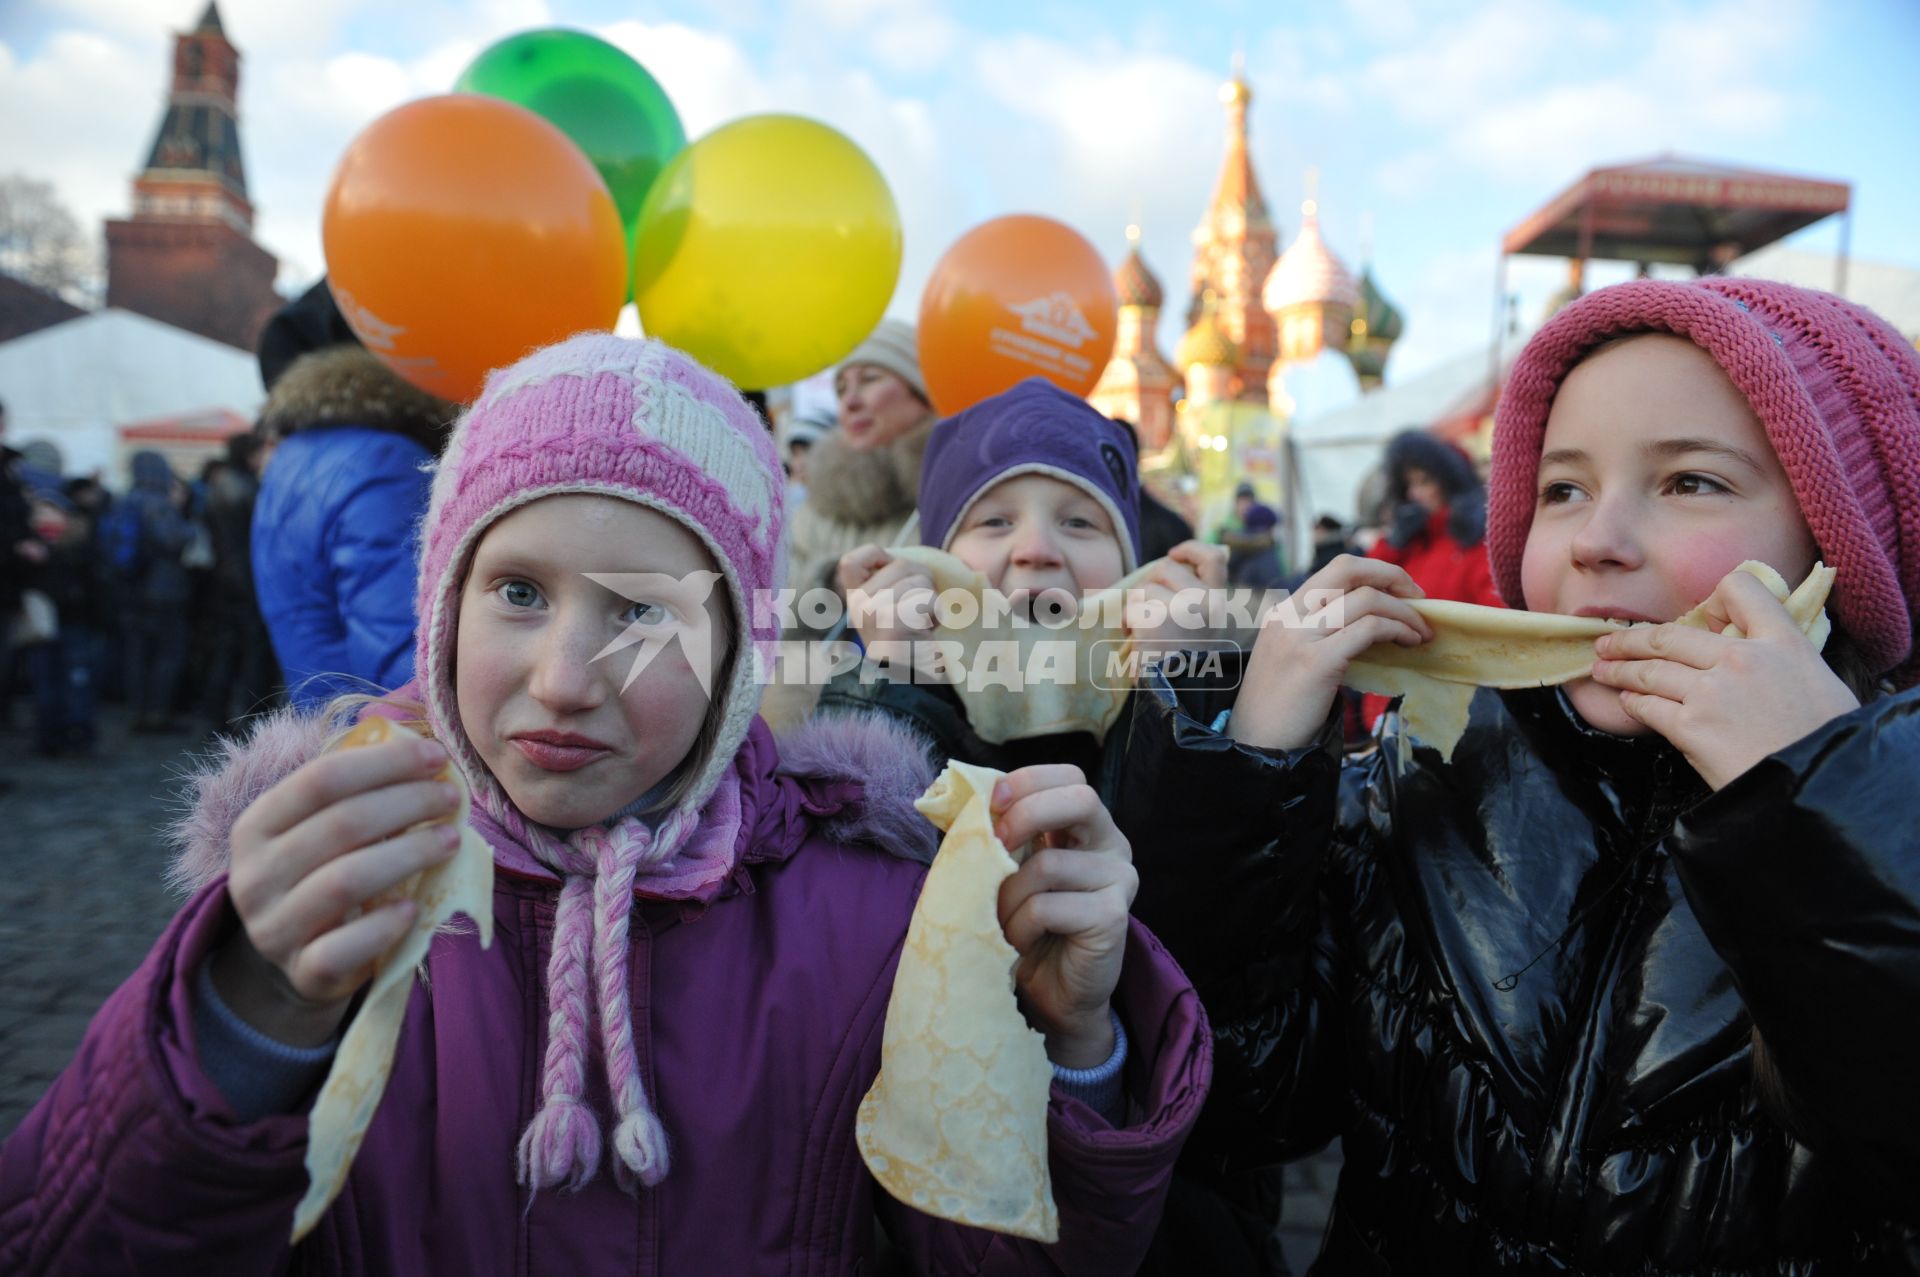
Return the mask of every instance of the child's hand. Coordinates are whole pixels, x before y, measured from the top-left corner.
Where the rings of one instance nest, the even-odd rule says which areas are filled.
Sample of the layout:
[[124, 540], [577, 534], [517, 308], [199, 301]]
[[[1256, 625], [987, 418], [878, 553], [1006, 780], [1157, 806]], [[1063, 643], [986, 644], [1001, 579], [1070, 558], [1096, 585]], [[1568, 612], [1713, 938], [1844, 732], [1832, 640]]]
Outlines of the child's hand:
[[1387, 641], [1413, 647], [1432, 639], [1431, 626], [1405, 601], [1425, 595], [1401, 567], [1342, 554], [1308, 580], [1265, 618], [1228, 723], [1228, 734], [1236, 741], [1262, 748], [1297, 749], [1312, 744], [1324, 724], [1349, 664], [1376, 643]]
[[1137, 589], [1141, 601], [1154, 603], [1162, 618], [1157, 625], [1135, 624], [1135, 618], [1143, 610], [1130, 605], [1125, 609], [1128, 632], [1137, 640], [1174, 641], [1207, 637], [1204, 603], [1200, 605], [1200, 615], [1194, 617], [1196, 602], [1189, 602], [1176, 611], [1172, 606], [1176, 596], [1186, 595], [1188, 600], [1200, 600], [1204, 591], [1222, 589], [1226, 583], [1227, 548], [1190, 539], [1174, 547], [1150, 577]]
[[1108, 1008], [1121, 971], [1127, 935], [1129, 910], [1139, 885], [1129, 845], [1078, 768], [1070, 765], [1040, 765], [1018, 769], [997, 785], [992, 798], [996, 834], [1008, 848], [1036, 844], [1026, 861], [1000, 885], [999, 918], [1008, 942], [1022, 955], [1014, 977], [1030, 1021], [1046, 1036], [1049, 1058], [1066, 1068], [1096, 1068], [1110, 1056], [1115, 1043]]
[[[1860, 704], [1828, 666], [1782, 604], [1755, 577], [1740, 571], [1723, 580], [1706, 604], [1714, 632], [1671, 624], [1635, 627], [1596, 639], [1595, 682], [1618, 689], [1623, 710], [1673, 743], [1716, 791], [1763, 759]], [[1747, 637], [1733, 638], [1717, 631], [1736, 624]]]
[[233, 825], [228, 892], [244, 928], [213, 955], [212, 975], [221, 998], [245, 1021], [271, 1038], [294, 1045], [318, 1045], [335, 1033], [352, 996], [370, 979], [380, 957], [402, 939], [413, 921], [416, 905], [407, 899], [359, 912], [374, 897], [456, 854], [461, 830], [452, 822], [413, 828], [422, 822], [445, 818], [458, 810], [458, 792], [450, 782], [432, 779], [447, 762], [446, 750], [435, 741], [408, 740], [319, 755], [252, 802]]
[[[836, 581], [848, 603], [850, 620], [872, 659], [906, 661], [908, 654], [897, 646], [931, 637], [933, 580], [925, 570], [893, 556], [884, 548], [869, 543], [847, 553], [838, 564]], [[913, 619], [925, 621], [924, 625], [910, 625], [906, 612], [915, 612]]]

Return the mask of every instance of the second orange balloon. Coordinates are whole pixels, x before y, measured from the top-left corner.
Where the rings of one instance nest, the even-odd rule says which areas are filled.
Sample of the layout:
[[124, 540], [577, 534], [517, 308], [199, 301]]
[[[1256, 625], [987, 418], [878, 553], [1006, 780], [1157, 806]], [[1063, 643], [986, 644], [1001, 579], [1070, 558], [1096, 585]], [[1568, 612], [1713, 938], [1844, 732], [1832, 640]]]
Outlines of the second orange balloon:
[[918, 329], [922, 371], [935, 408], [948, 416], [1036, 374], [1072, 393], [1083, 396], [1093, 388], [1112, 353], [1117, 319], [1117, 298], [1106, 264], [1085, 237], [1059, 221], [1036, 215], [1007, 215], [980, 224], [955, 241], [935, 267], [922, 298]]

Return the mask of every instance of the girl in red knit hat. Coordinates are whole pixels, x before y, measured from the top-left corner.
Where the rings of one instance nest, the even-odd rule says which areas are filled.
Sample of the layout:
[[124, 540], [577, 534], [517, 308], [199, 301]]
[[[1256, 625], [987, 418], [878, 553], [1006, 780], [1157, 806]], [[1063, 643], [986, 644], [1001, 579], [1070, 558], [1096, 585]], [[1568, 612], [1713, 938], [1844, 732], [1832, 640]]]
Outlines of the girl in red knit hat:
[[[1139, 848], [1139, 912], [1185, 961], [1216, 1023], [1217, 1085], [1190, 1152], [1231, 1168], [1287, 1160], [1342, 1138], [1345, 1166], [1317, 1273], [1920, 1273], [1920, 582], [1920, 354], [1879, 318], [1834, 296], [1777, 284], [1718, 278], [1621, 284], [1576, 301], [1528, 343], [1498, 406], [1487, 536], [1494, 579], [1511, 607], [1653, 623], [1600, 638], [1592, 677], [1563, 687], [1479, 692], [1450, 759], [1418, 743], [1401, 766], [1379, 754], [1343, 763], [1327, 745], [1328, 713], [1349, 662], [1378, 641], [1417, 645], [1433, 637], [1407, 574], [1393, 565], [1343, 557], [1305, 584], [1339, 598], [1328, 625], [1263, 630], [1232, 717], [1162, 685], [1136, 713], [1131, 774], [1153, 779], [1123, 795], [1115, 814]], [[1798, 584], [1818, 560], [1836, 568], [1829, 643], [1819, 650], [1759, 580], [1729, 571], [1754, 558]], [[1666, 625], [1706, 600], [1712, 630]], [[1204, 894], [1214, 908], [1177, 912], [1156, 903]]]

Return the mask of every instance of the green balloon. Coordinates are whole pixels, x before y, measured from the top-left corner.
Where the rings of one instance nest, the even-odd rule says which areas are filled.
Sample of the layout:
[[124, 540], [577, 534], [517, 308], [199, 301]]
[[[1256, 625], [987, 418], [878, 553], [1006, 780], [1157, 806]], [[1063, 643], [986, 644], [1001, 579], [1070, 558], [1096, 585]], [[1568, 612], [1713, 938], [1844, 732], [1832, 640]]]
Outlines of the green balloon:
[[666, 93], [640, 64], [619, 48], [584, 32], [562, 29], [541, 29], [508, 36], [483, 51], [460, 76], [454, 89], [501, 98], [529, 109], [560, 128], [584, 152], [605, 179], [632, 243], [642, 203], [661, 170], [687, 144], [682, 124]]

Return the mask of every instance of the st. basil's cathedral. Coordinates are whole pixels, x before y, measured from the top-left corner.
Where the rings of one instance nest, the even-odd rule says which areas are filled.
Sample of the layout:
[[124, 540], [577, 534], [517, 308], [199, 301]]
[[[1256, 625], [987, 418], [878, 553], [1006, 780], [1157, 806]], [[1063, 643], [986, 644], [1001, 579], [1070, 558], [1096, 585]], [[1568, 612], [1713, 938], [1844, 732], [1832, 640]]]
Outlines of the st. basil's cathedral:
[[1143, 477], [1161, 496], [1193, 517], [1217, 516], [1240, 482], [1253, 482], [1264, 498], [1290, 507], [1296, 479], [1288, 460], [1286, 429], [1300, 410], [1332, 406], [1300, 403], [1301, 384], [1311, 381], [1318, 392], [1344, 381], [1350, 397], [1380, 387], [1389, 353], [1403, 331], [1404, 319], [1378, 288], [1368, 264], [1356, 278], [1324, 241], [1312, 195], [1303, 204], [1300, 231], [1285, 251], [1254, 172], [1246, 127], [1251, 89], [1238, 69], [1220, 91], [1227, 118], [1226, 154], [1209, 206], [1194, 234], [1185, 330], [1170, 362], [1157, 349], [1156, 329], [1165, 298], [1163, 287], [1139, 253], [1138, 228], [1129, 228], [1129, 249], [1113, 276], [1120, 306], [1114, 354], [1088, 400], [1104, 414], [1135, 423], [1140, 437]]

